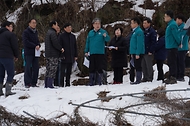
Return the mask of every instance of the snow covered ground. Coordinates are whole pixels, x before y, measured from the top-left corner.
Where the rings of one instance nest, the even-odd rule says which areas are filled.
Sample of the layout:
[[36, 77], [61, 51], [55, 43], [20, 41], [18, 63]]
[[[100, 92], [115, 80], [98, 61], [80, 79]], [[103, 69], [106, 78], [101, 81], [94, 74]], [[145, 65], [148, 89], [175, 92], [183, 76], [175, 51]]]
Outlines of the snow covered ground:
[[[15, 78], [18, 82], [13, 88], [13, 90], [17, 94], [6, 98], [3, 96], [0, 97], [0, 105], [6, 107], [7, 110], [14, 113], [18, 115], [23, 115], [28, 117], [29, 116], [22, 112], [25, 111], [35, 116], [44, 118], [49, 119], [55, 118], [63, 113], [67, 113], [69, 115], [73, 115], [73, 111], [77, 107], [69, 103], [77, 104], [81, 104], [88, 101], [98, 98], [98, 93], [102, 91], [109, 91], [108, 96], [113, 96], [125, 94], [136, 93], [145, 91], [149, 91], [159, 86], [163, 85], [161, 81], [156, 81], [157, 73], [156, 67], [154, 65], [154, 78], [153, 82], [142, 83], [137, 85], [130, 85], [129, 76], [125, 74], [123, 84], [112, 85], [112, 84], [105, 85], [99, 86], [75, 86], [53, 89], [48, 89], [44, 88], [44, 84], [43, 80], [38, 80], [38, 85], [41, 87], [30, 88], [28, 89], [24, 88], [23, 73], [16, 75]], [[136, 104], [144, 102], [143, 99], [127, 96], [117, 97], [112, 99], [108, 102], [102, 102], [99, 100], [85, 104], [86, 105], [97, 107], [113, 109], [117, 109]], [[99, 124], [106, 124], [106, 126], [109, 126], [109, 119], [114, 116], [110, 114], [111, 111], [94, 109], [92, 108], [81, 107], [79, 112], [82, 116], [86, 117], [91, 121], [95, 122], [99, 122]], [[156, 125], [155, 120], [147, 116], [143, 116], [134, 114], [128, 114], [130, 113], [124, 115], [128, 122], [136, 126], [151, 125]], [[153, 105], [146, 106], [140, 106], [127, 109], [127, 110], [152, 114], [158, 114], [161, 112]], [[185, 77], [186, 82], [179, 82], [176, 84], [170, 85], [166, 85], [166, 90], [185, 89], [189, 88], [188, 81], [188, 77]], [[190, 95], [190, 91], [184, 91], [180, 92], [171, 92], [167, 93], [168, 98], [175, 97], [187, 97]], [[112, 82], [113, 78], [113, 74], [111, 71], [107, 73], [111, 76], [108, 77], [108, 82]], [[70, 81], [80, 79], [73, 72], [72, 77]], [[59, 120], [63, 122], [68, 120], [68, 116], [61, 117]], [[44, 67], [40, 69], [40, 74], [44, 74], [45, 69]], [[18, 99], [22, 96], [27, 96], [27, 99]], [[168, 71], [168, 68], [165, 64], [164, 71]], [[137, 96], [142, 96], [141, 94]]]

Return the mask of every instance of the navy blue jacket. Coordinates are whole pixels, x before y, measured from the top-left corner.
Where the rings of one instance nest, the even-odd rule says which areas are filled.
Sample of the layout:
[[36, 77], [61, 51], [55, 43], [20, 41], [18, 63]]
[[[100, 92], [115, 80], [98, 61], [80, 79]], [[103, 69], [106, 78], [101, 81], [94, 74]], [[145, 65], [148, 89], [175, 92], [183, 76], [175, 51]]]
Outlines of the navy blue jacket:
[[11, 32], [6, 28], [0, 28], [0, 57], [3, 58], [18, 58], [18, 42], [15, 34]]
[[144, 30], [145, 41], [144, 39], [145, 43], [145, 54], [148, 54], [150, 51], [150, 53], [154, 53], [154, 47], [156, 43], [156, 40], [157, 34], [153, 28], [151, 27], [149, 28]]
[[156, 60], [166, 60], [167, 55], [167, 51], [165, 47], [165, 36], [161, 36], [163, 37], [158, 38], [158, 40], [155, 46], [155, 50], [154, 57]]
[[61, 34], [60, 33], [58, 40], [59, 41], [61, 46], [62, 46], [63, 49], [64, 47], [64, 52], [61, 57], [63, 57], [63, 58], [62, 62], [65, 63], [74, 63], [75, 59], [75, 57], [78, 57], [77, 48], [76, 42], [76, 38], [74, 34], [65, 32]]
[[28, 28], [24, 30], [22, 37], [23, 42], [24, 46], [24, 55], [30, 55], [35, 56], [35, 47], [39, 45], [40, 47], [40, 43], [38, 37], [38, 33], [39, 32], [35, 31], [36, 32], [32, 31], [32, 29], [28, 27]]

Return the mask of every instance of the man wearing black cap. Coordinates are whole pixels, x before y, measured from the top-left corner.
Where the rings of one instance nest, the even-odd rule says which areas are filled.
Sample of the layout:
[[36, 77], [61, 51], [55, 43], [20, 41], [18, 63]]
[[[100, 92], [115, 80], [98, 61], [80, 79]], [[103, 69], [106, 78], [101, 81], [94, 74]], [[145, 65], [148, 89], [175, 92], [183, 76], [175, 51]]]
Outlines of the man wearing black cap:
[[72, 27], [70, 23], [66, 23], [64, 26], [64, 32], [60, 35], [58, 40], [60, 44], [65, 51], [64, 52], [63, 54], [62, 52], [61, 59], [61, 71], [60, 80], [58, 85], [62, 87], [64, 86], [64, 80], [64, 76], [66, 76], [66, 84], [65, 86], [70, 86], [70, 77], [72, 68], [72, 64], [76, 61], [78, 56], [77, 51], [76, 39], [75, 35], [71, 33], [72, 29]]

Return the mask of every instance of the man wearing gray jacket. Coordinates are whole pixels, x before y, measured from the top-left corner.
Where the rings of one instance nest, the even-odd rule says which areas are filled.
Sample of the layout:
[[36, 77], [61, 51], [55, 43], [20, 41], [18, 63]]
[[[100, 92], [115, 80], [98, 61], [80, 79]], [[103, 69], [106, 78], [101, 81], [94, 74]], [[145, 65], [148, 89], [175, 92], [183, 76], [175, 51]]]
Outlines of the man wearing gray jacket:
[[50, 27], [45, 37], [45, 49], [46, 65], [46, 71], [45, 84], [45, 88], [54, 88], [53, 85], [53, 80], [55, 79], [58, 63], [60, 55], [60, 54], [64, 52], [64, 50], [61, 45], [60, 45], [58, 41], [58, 37], [56, 32], [57, 26], [58, 28], [58, 23], [55, 21], [51, 21], [49, 24]]

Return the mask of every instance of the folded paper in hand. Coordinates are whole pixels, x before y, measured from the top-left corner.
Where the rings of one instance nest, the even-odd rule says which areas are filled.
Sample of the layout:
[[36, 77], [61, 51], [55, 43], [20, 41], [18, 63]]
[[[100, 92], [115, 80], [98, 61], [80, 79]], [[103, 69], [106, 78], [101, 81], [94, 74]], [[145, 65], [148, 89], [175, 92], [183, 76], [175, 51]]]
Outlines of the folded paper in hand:
[[130, 61], [130, 64], [134, 67], [135, 67], [134, 64], [134, 60], [133, 57]]
[[87, 67], [88, 69], [89, 67], [89, 61], [85, 56], [84, 59], [83, 65]]
[[115, 49], [117, 47], [113, 46], [105, 46], [106, 48]]
[[36, 50], [35, 48], [35, 57], [40, 57], [41, 53], [40, 50]]

